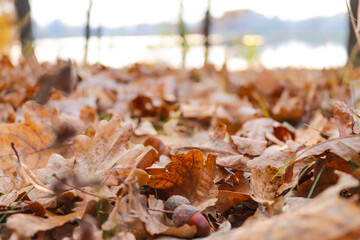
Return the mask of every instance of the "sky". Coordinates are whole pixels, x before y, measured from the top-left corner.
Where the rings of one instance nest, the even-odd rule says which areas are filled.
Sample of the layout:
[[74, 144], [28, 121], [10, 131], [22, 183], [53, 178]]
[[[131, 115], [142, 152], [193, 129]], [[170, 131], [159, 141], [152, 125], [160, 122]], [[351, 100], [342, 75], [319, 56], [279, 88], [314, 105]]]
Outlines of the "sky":
[[[152, 24], [164, 22], [174, 23], [177, 21], [179, 12], [179, 0], [93, 0], [93, 7], [91, 25], [96, 26], [114, 27], [127, 26], [142, 24]], [[345, 0], [211, 0], [211, 14], [216, 17], [220, 17], [227, 11], [239, 9], [249, 9], [257, 12], [269, 17], [278, 17], [283, 20], [301, 20], [319, 16], [329, 16], [347, 12]], [[45, 25], [55, 20], [60, 20], [69, 25], [76, 26], [84, 25], [88, 6], [90, 0], [31, 0], [32, 17], [41, 25]], [[184, 18], [187, 23], [194, 23], [199, 21], [203, 18], [207, 5], [207, 0], [184, 0]]]

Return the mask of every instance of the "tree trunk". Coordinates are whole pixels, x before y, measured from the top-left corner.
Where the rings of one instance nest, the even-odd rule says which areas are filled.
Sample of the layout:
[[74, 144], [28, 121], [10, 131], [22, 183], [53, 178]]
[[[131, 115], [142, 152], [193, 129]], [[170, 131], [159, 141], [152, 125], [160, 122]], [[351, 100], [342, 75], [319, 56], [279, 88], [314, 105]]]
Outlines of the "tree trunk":
[[91, 12], [93, 1], [91, 0], [89, 0], [89, 5], [87, 13], [87, 20], [85, 30], [85, 43], [84, 64], [87, 64], [88, 52], [88, 47], [90, 35], [90, 18]]
[[17, 12], [19, 25], [20, 25], [20, 38], [22, 49], [22, 53], [24, 57], [27, 57], [33, 54], [33, 42], [34, 38], [32, 28], [31, 20], [30, 7], [29, 0], [15, 0], [15, 7]]
[[209, 38], [211, 23], [210, 6], [210, 4], [211, 0], [208, 0], [208, 5], [206, 13], [205, 12], [204, 27], [203, 32], [205, 41], [204, 42], [205, 52], [204, 61], [204, 65], [206, 65], [208, 60], [209, 48], [210, 45]]
[[[351, 21], [349, 18], [349, 24], [348, 22], [349, 28], [349, 35], [347, 49], [348, 57], [348, 61], [352, 62], [355, 66], [360, 66], [360, 56], [359, 49], [357, 46], [356, 48], [357, 42], [354, 30], [351, 23]], [[358, 15], [358, 8], [359, 0], [351, 0], [350, 3], [350, 7], [356, 23], [359, 24], [357, 21]]]
[[184, 68], [186, 65], [186, 56], [188, 48], [188, 45], [186, 37], [187, 33], [186, 27], [183, 18], [183, 2], [184, 1], [180, 0], [180, 4], [179, 19], [178, 27], [180, 38], [181, 36], [182, 43], [181, 41], [182, 53], [182, 67]]

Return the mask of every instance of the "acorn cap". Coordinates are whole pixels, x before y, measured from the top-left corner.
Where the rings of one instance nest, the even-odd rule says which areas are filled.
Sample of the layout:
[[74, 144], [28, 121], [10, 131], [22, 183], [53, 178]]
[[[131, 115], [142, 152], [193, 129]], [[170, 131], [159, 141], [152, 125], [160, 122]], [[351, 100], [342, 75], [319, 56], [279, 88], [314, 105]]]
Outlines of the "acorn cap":
[[176, 227], [179, 227], [189, 222], [187, 221], [197, 212], [199, 212], [199, 210], [195, 207], [191, 205], [180, 205], [174, 210], [173, 217], [173, 222]]
[[[170, 197], [169, 197], [165, 203], [164, 209], [170, 211], [174, 211], [178, 206], [183, 205], [190, 205], [190, 201], [185, 197], [178, 195], [174, 195]], [[168, 213], [167, 212], [167, 216], [171, 219], [172, 219], [172, 214]]]

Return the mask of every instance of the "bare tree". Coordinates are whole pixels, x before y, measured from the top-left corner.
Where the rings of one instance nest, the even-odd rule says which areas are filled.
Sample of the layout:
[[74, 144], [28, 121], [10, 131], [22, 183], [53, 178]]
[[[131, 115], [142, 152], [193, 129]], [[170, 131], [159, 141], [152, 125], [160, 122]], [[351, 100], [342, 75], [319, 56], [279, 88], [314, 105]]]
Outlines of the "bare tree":
[[211, 24], [211, 20], [210, 9], [211, 0], [208, 0], [208, 4], [206, 14], [205, 12], [204, 26], [203, 30], [204, 38], [205, 42], [204, 40], [205, 53], [204, 60], [204, 65], [206, 65], [208, 60], [209, 49], [210, 45], [209, 38]]
[[[357, 31], [357, 27], [355, 30], [353, 26], [352, 27], [351, 19], [349, 21], [349, 34], [347, 48], [348, 57], [348, 61], [352, 62], [355, 66], [360, 66], [360, 57], [359, 48], [358, 48], [356, 43], [357, 41], [355, 33], [356, 34], [360, 34], [354, 32]], [[358, 14], [358, 10], [359, 0], [350, 0], [350, 6], [352, 14], [357, 25], [360, 24], [357, 22]], [[349, 18], [351, 18], [352, 17], [350, 15]]]
[[85, 39], [86, 37], [85, 44], [85, 49], [84, 60], [84, 64], [88, 63], [87, 62], [88, 54], [88, 47], [90, 35], [90, 21], [91, 11], [93, 3], [93, 0], [89, 0], [89, 5], [87, 13], [87, 20], [85, 30]]
[[15, 6], [18, 17], [18, 20], [20, 28], [20, 39], [22, 48], [22, 52], [23, 56], [27, 57], [33, 54], [33, 42], [34, 38], [32, 28], [29, 0], [15, 0]]
[[182, 53], [182, 67], [185, 67], [186, 63], [186, 54], [188, 49], [188, 45], [186, 37], [187, 33], [186, 27], [183, 18], [183, 2], [184, 1], [180, 0], [180, 4], [179, 19], [178, 26], [179, 34], [181, 38], [182, 42], [181, 41]]

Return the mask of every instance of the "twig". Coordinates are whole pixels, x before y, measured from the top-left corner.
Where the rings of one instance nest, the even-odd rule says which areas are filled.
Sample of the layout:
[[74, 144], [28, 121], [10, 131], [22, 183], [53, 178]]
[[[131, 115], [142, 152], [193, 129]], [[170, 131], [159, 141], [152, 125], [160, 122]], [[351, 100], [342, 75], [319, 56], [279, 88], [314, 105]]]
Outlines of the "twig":
[[106, 182], [110, 176], [114, 173], [116, 169], [114, 167], [106, 177], [105, 177], [100, 186], [100, 188], [104, 185], [105, 185]]
[[125, 182], [125, 180], [120, 177], [117, 177], [117, 181], [118, 180], [122, 183], [129, 189], [130, 189], [129, 185]]
[[345, 0], [348, 12], [350, 16], [350, 19], [353, 30], [355, 34], [356, 39], [359, 46], [360, 46], [360, 38], [359, 34], [356, 30], [357, 28], [356, 24], [354, 20], [355, 19], [352, 12], [350, 8], [347, 0]]
[[329, 137], [331, 136], [327, 134], [311, 126], [307, 124], [304, 124], [304, 126], [306, 126], [324, 135], [327, 137]]
[[86, 194], [89, 195], [96, 197], [100, 199], [105, 199], [109, 201], [112, 201], [113, 203], [114, 200], [100, 196], [86, 191], [81, 189], [78, 187], [72, 185], [68, 183], [62, 179], [61, 179], [54, 173], [52, 176], [65, 185], [69, 186], [70, 187]]
[[146, 208], [150, 211], [155, 211], [165, 213], [173, 214], [174, 212], [175, 211], [166, 210], [158, 209], [150, 208]]
[[14, 151], [17, 158], [20, 163], [20, 158], [16, 149], [14, 145], [14, 142], [11, 142], [11, 146], [13, 150]]

